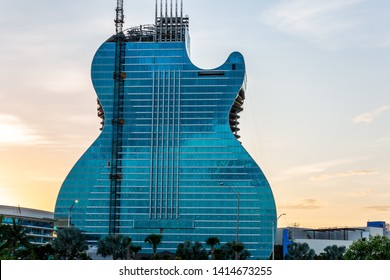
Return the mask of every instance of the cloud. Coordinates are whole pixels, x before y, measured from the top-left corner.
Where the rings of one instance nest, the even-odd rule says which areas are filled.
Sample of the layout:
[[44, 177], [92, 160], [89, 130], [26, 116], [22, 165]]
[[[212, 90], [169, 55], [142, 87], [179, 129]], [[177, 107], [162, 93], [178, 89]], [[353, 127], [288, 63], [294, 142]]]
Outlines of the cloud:
[[390, 106], [386, 105], [387, 106], [383, 106], [371, 112], [367, 112], [359, 115], [354, 118], [353, 121], [353, 122], [358, 123], [370, 123], [372, 122], [383, 113], [386, 111], [390, 110]]
[[334, 160], [321, 162], [302, 165], [291, 168], [277, 175], [272, 178], [272, 181], [276, 182], [277, 181], [282, 181], [301, 176], [306, 176], [315, 173], [322, 172], [329, 168], [354, 162], [354, 160], [348, 159], [337, 159], [339, 160]]
[[354, 170], [356, 171], [343, 172], [339, 173], [327, 174], [315, 176], [310, 178], [311, 180], [320, 181], [333, 179], [338, 178], [348, 177], [360, 175], [358, 176], [374, 175], [379, 173], [377, 171], [367, 170]]
[[388, 38], [383, 34], [389, 34], [385, 27], [388, 21], [386, 13], [381, 9], [379, 5], [369, 5], [369, 0], [329, 0], [325, 1], [321, 0], [281, 0], [260, 14], [260, 21], [283, 32], [305, 39], [327, 49], [337, 49], [348, 46], [371, 47], [387, 47], [389, 42]]
[[364, 208], [380, 212], [386, 212], [390, 211], [390, 205], [385, 206], [383, 205], [378, 205], [374, 206], [368, 206]]
[[380, 148], [386, 147], [390, 145], [390, 136], [383, 136], [385, 137], [381, 137], [376, 139], [372, 142], [373, 146], [378, 147], [382, 147]]
[[344, 164], [349, 163], [352, 161], [350, 160], [340, 159], [342, 160], [335, 160], [322, 162], [304, 165], [300, 166], [290, 169], [289, 173], [294, 174], [305, 174], [319, 172], [329, 168], [332, 167]]
[[10, 115], [0, 114], [0, 145], [30, 145], [44, 143], [44, 138], [18, 118], [15, 116]]
[[346, 195], [348, 195], [354, 197], [366, 197], [374, 194], [375, 193], [374, 190], [369, 189], [369, 190], [354, 192], [352, 192]]
[[352, 24], [340, 24], [339, 21], [328, 25], [328, 19], [333, 14], [362, 2], [362, 0], [346, 0], [342, 1], [336, 0], [321, 1], [315, 0], [298, 0], [294, 1], [283, 1], [261, 14], [261, 18], [270, 25], [276, 26], [279, 29], [295, 33], [301, 33], [313, 35], [322, 35], [334, 31], [350, 27]]
[[48, 182], [59, 182], [63, 181], [63, 178], [43, 176], [37, 176], [35, 177], [31, 177], [31, 179], [35, 181]]
[[13, 189], [9, 187], [6, 187], [0, 186], [0, 205], [10, 205], [14, 200], [14, 198], [12, 194], [13, 190], [12, 192]]
[[291, 209], [308, 210], [312, 210], [322, 208], [318, 200], [309, 198], [294, 204], [284, 205], [280, 207], [282, 208], [287, 209]]
[[326, 1], [318, 0], [304, 0], [288, 1], [284, 0], [262, 13], [260, 19], [270, 26], [273, 26], [285, 32], [303, 35], [317, 36], [321, 36], [350, 28], [355, 25], [354, 23], [343, 18], [341, 12], [363, 1], [364, 0], [345, 0], [341, 1], [337, 0], [330, 0]]

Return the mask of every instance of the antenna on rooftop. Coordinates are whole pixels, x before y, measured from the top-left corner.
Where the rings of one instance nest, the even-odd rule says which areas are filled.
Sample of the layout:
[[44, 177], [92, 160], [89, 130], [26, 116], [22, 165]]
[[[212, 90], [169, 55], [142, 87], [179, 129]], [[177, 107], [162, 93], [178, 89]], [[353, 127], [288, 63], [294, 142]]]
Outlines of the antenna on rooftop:
[[167, 20], [168, 16], [168, 0], [165, 0], [165, 17]]
[[123, 4], [123, 0], [117, 0], [116, 17], [115, 21], [116, 27], [116, 34], [119, 34], [123, 32], [124, 17]]
[[181, 0], [181, 20], [183, 17], [183, 0]]
[[172, 42], [175, 41], [185, 41], [184, 35], [188, 27], [188, 17], [183, 17], [183, 0], [179, 1], [180, 0], [155, 0], [155, 9], [156, 7], [155, 16], [155, 40], [159, 42], [166, 41]]

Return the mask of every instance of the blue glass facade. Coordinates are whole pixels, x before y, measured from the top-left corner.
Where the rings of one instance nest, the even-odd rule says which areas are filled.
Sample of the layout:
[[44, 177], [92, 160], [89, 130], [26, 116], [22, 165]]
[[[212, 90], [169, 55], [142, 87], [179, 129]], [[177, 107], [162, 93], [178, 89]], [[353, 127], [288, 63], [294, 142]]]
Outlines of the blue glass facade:
[[[54, 217], [65, 219], [74, 200], [80, 201], [72, 208], [71, 222], [89, 234], [91, 239], [107, 236], [111, 231], [113, 218], [115, 222], [115, 233], [129, 235], [135, 244], [143, 245], [145, 237], [152, 233], [162, 233], [163, 241], [158, 250], [175, 252], [178, 244], [187, 240], [205, 242], [208, 237], [216, 236], [224, 243], [236, 240], [238, 211], [238, 231], [239, 241], [244, 243], [254, 259], [265, 259], [270, 256], [272, 244], [272, 225], [276, 218], [275, 204], [271, 189], [263, 173], [238, 140], [238, 115], [245, 97], [246, 78], [244, 59], [240, 53], [234, 52], [221, 67], [211, 70], [199, 69], [191, 63], [188, 54], [188, 39], [182, 41], [124, 42], [122, 73], [123, 83], [123, 92], [114, 102], [115, 82], [113, 75], [116, 65], [117, 43], [106, 41], [96, 53], [92, 66], [92, 80], [104, 112], [105, 123], [101, 134], [73, 168], [64, 182], [59, 194]], [[113, 158], [113, 135], [119, 135], [117, 150], [118, 157]], [[113, 160], [117, 169], [115, 191], [113, 195]], [[116, 114], [116, 104], [121, 104], [120, 119]], [[147, 246], [143, 246], [143, 253], [153, 252]]]

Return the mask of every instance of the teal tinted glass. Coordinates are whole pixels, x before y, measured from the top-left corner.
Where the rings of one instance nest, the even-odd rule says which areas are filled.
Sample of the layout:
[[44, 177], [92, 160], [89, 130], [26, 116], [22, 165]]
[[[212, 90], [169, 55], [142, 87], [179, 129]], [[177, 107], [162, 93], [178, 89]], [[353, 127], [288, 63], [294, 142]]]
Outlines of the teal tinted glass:
[[[194, 66], [188, 57], [184, 42], [155, 42], [141, 43], [127, 42], [125, 49], [125, 74], [123, 104], [123, 123], [120, 133], [121, 142], [119, 168], [121, 173], [120, 184], [116, 192], [115, 216], [118, 233], [130, 236], [135, 244], [143, 246], [143, 253], [151, 253], [152, 249], [144, 244], [145, 237], [152, 233], [162, 233], [164, 239], [158, 250], [175, 252], [178, 244], [187, 240], [205, 242], [209, 237], [216, 236], [224, 243], [236, 240], [237, 232], [239, 241], [245, 244], [253, 259], [267, 259], [271, 254], [273, 228], [276, 217], [275, 202], [269, 185], [262, 171], [237, 139], [238, 118], [232, 110], [236, 102], [241, 102], [245, 93], [245, 64], [241, 54], [234, 52], [220, 68], [205, 71]], [[92, 78], [94, 86], [103, 108], [106, 121], [102, 133], [76, 164], [65, 180], [59, 194], [55, 211], [56, 218], [71, 219], [71, 223], [95, 238], [104, 237], [109, 233], [112, 206], [111, 185], [113, 129], [114, 107], [113, 103], [115, 60], [115, 43], [106, 42], [98, 50], [92, 63]], [[75, 199], [79, 200], [69, 216], [69, 208]]]

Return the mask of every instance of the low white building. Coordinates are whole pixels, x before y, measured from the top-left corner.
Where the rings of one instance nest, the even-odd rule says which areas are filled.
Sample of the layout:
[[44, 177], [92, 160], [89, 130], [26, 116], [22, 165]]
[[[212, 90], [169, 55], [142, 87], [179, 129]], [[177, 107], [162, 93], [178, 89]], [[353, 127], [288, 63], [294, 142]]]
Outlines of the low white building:
[[320, 229], [293, 227], [281, 228], [277, 230], [275, 245], [283, 245], [283, 255], [287, 255], [287, 249], [288, 245], [294, 242], [297, 243], [306, 243], [314, 250], [317, 255], [323, 252], [325, 247], [334, 245], [347, 247], [351, 246], [354, 241], [376, 235], [389, 237], [390, 231], [389, 224], [382, 221], [377, 221], [373, 222], [368, 222], [366, 227], [360, 227], [352, 228], [354, 227], [336, 228], [318, 228]]
[[55, 237], [54, 220], [54, 213], [40, 210], [21, 207], [8, 206], [0, 205], [0, 216], [3, 216], [2, 224], [12, 224], [13, 219], [20, 224], [26, 228], [26, 233], [31, 239], [31, 243], [39, 245], [43, 245], [48, 243], [52, 241]]

